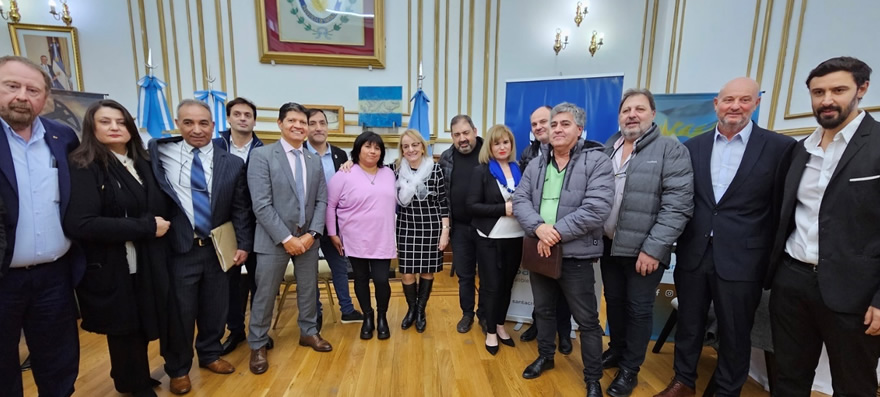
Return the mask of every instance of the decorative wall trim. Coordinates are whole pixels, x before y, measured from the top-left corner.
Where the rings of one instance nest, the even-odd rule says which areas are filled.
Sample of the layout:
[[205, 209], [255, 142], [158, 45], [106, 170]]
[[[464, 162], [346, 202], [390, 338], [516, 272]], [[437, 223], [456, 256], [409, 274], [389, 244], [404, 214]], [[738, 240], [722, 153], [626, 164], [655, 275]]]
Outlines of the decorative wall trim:
[[[220, 75], [221, 89], [223, 92], [227, 92], [225, 48], [223, 37], [222, 9], [220, 0], [215, 0], [215, 14], [216, 24], [215, 28], [217, 31], [218, 48], [219, 70]], [[230, 42], [232, 42], [232, 36], [230, 36]], [[207, 81], [204, 86], [207, 88]]]
[[[160, 44], [162, 52], [163, 75], [164, 75], [169, 88], [173, 86], [170, 80], [171, 78], [171, 71], [169, 66], [167, 38], [165, 22], [164, 1], [162, 0], [157, 0], [157, 9]], [[173, 89], [170, 88], [165, 91], [167, 102], [169, 107], [173, 107], [173, 103], [171, 93]], [[180, 96], [180, 80], [179, 76], [176, 76], [178, 91], [178, 100], [182, 99]]]
[[468, 49], [468, 69], [467, 84], [468, 88], [467, 97], [467, 114], [472, 115], [473, 79], [473, 69], [474, 61], [473, 57], [474, 53], [474, 39], [475, 7], [475, 0], [469, 0], [469, 11], [468, 42], [469, 40]]
[[773, 130], [775, 118], [777, 112], [779, 97], [781, 92], [782, 74], [784, 67], [790, 27], [794, 4], [794, 0], [787, 0], [786, 5], [785, 14], [783, 20], [782, 32], [777, 60], [777, 65], [773, 89], [771, 92], [772, 97], [767, 129]]
[[127, 7], [130, 26], [131, 49], [132, 53], [135, 79], [139, 80], [140, 76], [139, 69], [138, 53], [136, 45], [134, 26], [133, 15], [130, 0], [126, 0]]
[[483, 84], [483, 91], [481, 99], [482, 105], [482, 123], [481, 127], [484, 132], [488, 129], [487, 125], [488, 119], [488, 99], [489, 77], [489, 66], [490, 56], [489, 49], [490, 45], [491, 11], [491, 0], [485, 0], [486, 6], [484, 21], [484, 44], [482, 54], [483, 52], [483, 74], [482, 78]]
[[494, 80], [493, 85], [494, 89], [493, 96], [493, 124], [497, 124], [497, 104], [498, 82], [498, 51], [500, 38], [499, 37], [499, 31], [501, 19], [500, 20], [501, 0], [496, 0], [495, 36], [494, 55]]
[[636, 87], [641, 88], [642, 67], [643, 63], [646, 37], [649, 0], [645, 0], [642, 35], [641, 46], [639, 56], [638, 72], [637, 76]]
[[646, 71], [647, 75], [645, 88], [650, 90], [651, 78], [652, 80], [653, 59], [657, 25], [658, 10], [659, 4], [659, 0], [654, 0], [653, 5], [652, 13], [651, 36], [649, 46], [649, 52]]
[[683, 0], [682, 9], [677, 47], [678, 47], [675, 64], [675, 77], [673, 87], [673, 93], [677, 92], [677, 86], [679, 74], [680, 61], [682, 49], [682, 43], [684, 35], [685, 17], [686, 12], [687, 0]]
[[176, 25], [174, 8], [173, 4], [174, 0], [169, 0], [169, 8], [171, 20], [172, 36], [172, 40], [174, 55], [174, 63], [177, 79], [178, 99], [181, 100], [183, 99], [182, 90], [182, 81], [183, 79], [180, 72], [180, 61], [178, 47], [178, 43], [176, 29]]
[[758, 60], [756, 80], [759, 85], [761, 85], [765, 66], [766, 55], [768, 47], [769, 33], [770, 26], [774, 1], [775, 0], [768, 0], [765, 9], [765, 15], [763, 25], [763, 30], [759, 56]]
[[237, 75], [236, 71], [235, 50], [234, 51], [235, 46], [232, 40], [235, 36], [233, 28], [233, 24], [231, 7], [231, 0], [227, 0], [227, 17], [229, 26], [230, 48], [230, 61], [232, 73], [232, 95], [229, 97], [232, 98], [237, 97]]
[[762, 0], [756, 0], [755, 12], [751, 37], [749, 53], [746, 76], [750, 78], [754, 54], [755, 43], [757, 36], [757, 31], [761, 4]]
[[670, 38], [669, 57], [667, 71], [665, 90], [666, 94], [671, 92], [673, 72], [674, 56], [676, 52], [675, 44], [678, 31], [679, 8], [681, 4], [681, 0], [676, 0], [674, 10], [672, 25], [672, 30]]

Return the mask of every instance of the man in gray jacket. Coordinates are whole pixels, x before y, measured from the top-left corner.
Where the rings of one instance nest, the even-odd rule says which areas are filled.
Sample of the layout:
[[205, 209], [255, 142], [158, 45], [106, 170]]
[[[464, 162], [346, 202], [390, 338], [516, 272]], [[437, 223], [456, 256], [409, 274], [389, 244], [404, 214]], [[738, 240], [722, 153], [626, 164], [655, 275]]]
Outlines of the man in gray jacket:
[[598, 321], [598, 311], [594, 288], [594, 264], [601, 255], [603, 227], [611, 209], [614, 186], [610, 160], [601, 150], [601, 144], [579, 140], [585, 124], [584, 109], [569, 103], [562, 103], [553, 108], [551, 115], [551, 133], [550, 146], [539, 161], [532, 161], [524, 173], [513, 199], [513, 213], [526, 233], [540, 240], [535, 247], [523, 247], [537, 250], [541, 256], [549, 256], [552, 247], [560, 244], [563, 258], [561, 276], [555, 279], [536, 273], [530, 275], [538, 327], [538, 343], [539, 357], [524, 370], [523, 377], [527, 379], [537, 378], [543, 371], [554, 367], [555, 343], [556, 305], [557, 299], [566, 299], [580, 331], [581, 351], [588, 396], [602, 396], [601, 384], [602, 368], [600, 361], [603, 333]]
[[614, 173], [615, 193], [611, 213], [604, 227], [604, 253], [601, 260], [601, 266], [611, 347], [602, 356], [603, 368], [619, 366], [618, 374], [605, 392], [614, 397], [629, 396], [638, 382], [638, 372], [644, 360], [652, 329], [652, 318], [656, 289], [670, 261], [672, 246], [693, 214], [693, 171], [688, 151], [677, 139], [663, 136], [654, 121], [655, 103], [652, 93], [646, 89], [630, 89], [623, 94], [618, 113], [620, 130], [607, 141], [605, 152], [610, 156]]

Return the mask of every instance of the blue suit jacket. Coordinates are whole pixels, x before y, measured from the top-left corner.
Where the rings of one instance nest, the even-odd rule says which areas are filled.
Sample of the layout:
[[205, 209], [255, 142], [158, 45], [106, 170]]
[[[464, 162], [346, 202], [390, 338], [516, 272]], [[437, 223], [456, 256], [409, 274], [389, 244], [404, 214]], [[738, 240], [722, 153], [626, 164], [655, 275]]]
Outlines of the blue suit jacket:
[[[19, 205], [17, 181], [10, 146], [5, 134], [0, 130], [0, 195], [6, 206], [6, 214], [2, 221], [7, 237], [7, 249], [0, 265], [0, 277], [4, 276], [8, 271], [15, 242], [15, 233], [17, 226]], [[68, 154], [79, 145], [79, 141], [75, 133], [70, 127], [46, 118], [39, 117], [46, 131], [45, 139], [50, 151], [55, 159], [58, 170], [61, 218], [65, 217], [70, 197], [70, 176], [68, 162]], [[79, 246], [73, 243], [67, 257], [71, 259], [71, 274], [73, 285], [77, 285], [85, 270], [85, 258]]]
[[778, 220], [783, 182], [790, 162], [790, 154], [795, 143], [794, 139], [759, 127], [754, 125], [739, 168], [724, 195], [716, 203], [711, 178], [711, 158], [715, 136], [714, 129], [684, 142], [690, 153], [694, 172], [694, 212], [692, 218], [679, 238], [676, 253], [676, 271], [690, 271], [698, 268], [702, 257], [708, 247], [710, 234], [714, 232], [713, 245], [713, 257], [717, 274], [724, 280], [762, 282], [765, 276]]
[[[211, 227], [215, 228], [228, 221], [232, 221], [239, 249], [249, 252], [253, 252], [253, 224], [249, 194], [247, 187], [245, 166], [242, 160], [226, 151], [215, 148], [213, 156], [213, 170], [211, 196]], [[194, 241], [194, 229], [181, 205], [179, 198], [170, 183], [160, 163], [158, 145], [182, 141], [183, 137], [177, 136], [168, 138], [154, 139], [149, 142], [149, 151], [154, 175], [161, 189], [174, 201], [176, 209], [172, 215], [170, 232], [167, 236], [175, 253], [189, 253]]]

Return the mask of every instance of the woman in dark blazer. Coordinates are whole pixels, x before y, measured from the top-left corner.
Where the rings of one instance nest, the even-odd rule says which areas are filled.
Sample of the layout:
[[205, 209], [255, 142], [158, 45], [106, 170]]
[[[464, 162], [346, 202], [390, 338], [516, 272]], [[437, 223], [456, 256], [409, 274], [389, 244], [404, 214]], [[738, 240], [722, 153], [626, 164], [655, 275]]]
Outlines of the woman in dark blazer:
[[513, 215], [511, 198], [520, 180], [521, 174], [515, 160], [516, 151], [512, 132], [505, 125], [495, 125], [488, 130], [485, 142], [479, 154], [479, 164], [474, 170], [471, 182], [471, 189], [466, 199], [467, 206], [472, 216], [472, 224], [478, 233], [477, 252], [480, 280], [480, 299], [486, 302], [485, 309], [487, 314], [488, 328], [485, 344], [487, 351], [493, 355], [497, 354], [499, 341], [507, 346], [516, 346], [504, 327], [513, 284], [521, 260], [523, 231]]
[[155, 182], [148, 158], [133, 119], [123, 106], [111, 99], [94, 103], [87, 111], [83, 121], [82, 144], [70, 154], [71, 194], [70, 205], [64, 220], [65, 232], [85, 249], [87, 260], [86, 274], [76, 289], [82, 317], [83, 330], [107, 335], [111, 364], [110, 373], [117, 391], [138, 396], [155, 396], [153, 389], [159, 383], [150, 377], [147, 347], [150, 340], [161, 339], [163, 352], [168, 340], [170, 312], [174, 305], [169, 302], [169, 279], [166, 264], [166, 246], [162, 237], [169, 229], [167, 200]]

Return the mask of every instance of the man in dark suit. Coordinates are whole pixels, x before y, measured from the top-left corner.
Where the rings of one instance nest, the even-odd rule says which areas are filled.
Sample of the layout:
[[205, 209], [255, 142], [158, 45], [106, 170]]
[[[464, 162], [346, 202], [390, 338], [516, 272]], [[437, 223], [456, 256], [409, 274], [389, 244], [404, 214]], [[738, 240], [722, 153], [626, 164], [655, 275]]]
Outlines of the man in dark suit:
[[198, 335], [196, 345], [200, 365], [216, 373], [227, 374], [234, 372], [234, 366], [219, 357], [223, 350], [221, 344], [228, 307], [228, 278], [221, 268], [210, 236], [211, 230], [229, 221], [233, 223], [238, 247], [233, 259], [236, 265], [244, 263], [253, 246], [253, 234], [249, 198], [247, 190], [244, 162], [228, 152], [214, 149], [211, 139], [214, 129], [210, 108], [203, 102], [187, 99], [178, 104], [176, 124], [182, 136], [152, 140], [149, 145], [153, 170], [161, 188], [176, 203], [177, 211], [171, 218], [171, 232], [167, 235], [172, 249], [169, 266], [173, 291], [180, 307], [186, 349], [182, 351], [170, 351], [166, 356], [165, 370], [171, 378], [170, 389], [177, 394], [183, 394], [192, 389], [188, 375], [192, 364], [194, 325], [198, 322]]
[[779, 230], [777, 234], [770, 276], [771, 283], [770, 313], [774, 350], [778, 366], [775, 394], [782, 396], [809, 396], [823, 343], [827, 349], [835, 396], [874, 396], [877, 390], [876, 370], [880, 353], [880, 208], [875, 203], [880, 190], [880, 123], [857, 106], [868, 90], [871, 68], [859, 59], [839, 56], [823, 62], [810, 72], [806, 82], [811, 96], [813, 113], [820, 127], [796, 145], [785, 182]]
[[709, 307], [713, 302], [719, 329], [718, 365], [715, 374], [718, 396], [737, 396], [748, 376], [751, 343], [750, 334], [768, 263], [773, 234], [778, 219], [777, 202], [794, 140], [757, 126], [749, 119], [760, 101], [758, 84], [752, 79], [741, 77], [726, 83], [714, 101], [718, 122], [715, 129], [684, 142], [690, 153], [694, 174], [694, 214], [678, 241], [674, 273], [679, 302], [674, 364], [675, 378], [658, 397], [693, 396]]
[[47, 101], [50, 91], [50, 79], [37, 64], [25, 58], [13, 56], [0, 57], [0, 196], [7, 210], [0, 220], [8, 248], [0, 259], [0, 376], [3, 395], [21, 396], [23, 392], [18, 347], [22, 328], [26, 334], [36, 384], [40, 395], [63, 396], [72, 395], [78, 372], [79, 352], [76, 310], [73, 289], [85, 271], [85, 259], [81, 251], [62, 231], [62, 220], [68, 209], [70, 190], [68, 155], [79, 143], [75, 134], [69, 127], [38, 116]]
[[258, 262], [256, 275], [257, 291], [250, 316], [248, 342], [251, 348], [250, 371], [260, 375], [269, 369], [265, 345], [274, 307], [275, 297], [289, 262], [292, 260], [297, 283], [298, 305], [299, 344], [320, 352], [332, 351], [330, 343], [323, 339], [318, 331], [316, 302], [312, 299], [317, 293], [318, 244], [324, 225], [327, 202], [327, 190], [320, 158], [303, 148], [308, 132], [307, 109], [296, 103], [287, 103], [280, 108], [278, 122], [282, 140], [254, 151], [248, 170], [248, 178], [257, 224], [255, 238], [255, 250]]
[[[219, 137], [213, 139], [214, 147], [228, 152], [243, 160], [247, 164], [250, 153], [254, 148], [263, 146], [263, 142], [254, 132], [257, 111], [256, 105], [244, 98], [238, 97], [226, 103], [226, 111], [230, 129], [225, 131], [221, 131]], [[253, 275], [255, 273], [256, 255], [250, 255], [243, 265], [247, 270], [247, 274], [242, 276], [241, 267], [235, 267], [228, 270], [229, 284], [229, 304], [226, 323], [230, 334], [222, 344], [223, 349], [222, 355], [230, 354], [241, 342], [246, 341], [244, 319], [249, 295], [253, 295], [256, 288]], [[270, 341], [270, 348], [274, 344]]]
[[[324, 177], [327, 184], [342, 164], [349, 160], [344, 150], [328, 143], [328, 126], [326, 116], [322, 109], [308, 109], [309, 132], [306, 147], [319, 158], [322, 164]], [[339, 302], [341, 313], [341, 319], [342, 323], [362, 322], [364, 318], [362, 313], [354, 308], [350, 295], [348, 271], [349, 265], [347, 258], [339, 253], [324, 229], [320, 243], [321, 251], [331, 270], [332, 280]], [[318, 304], [319, 329], [322, 322], [322, 307], [319, 299]], [[318, 298], [321, 293], [318, 289]]]

